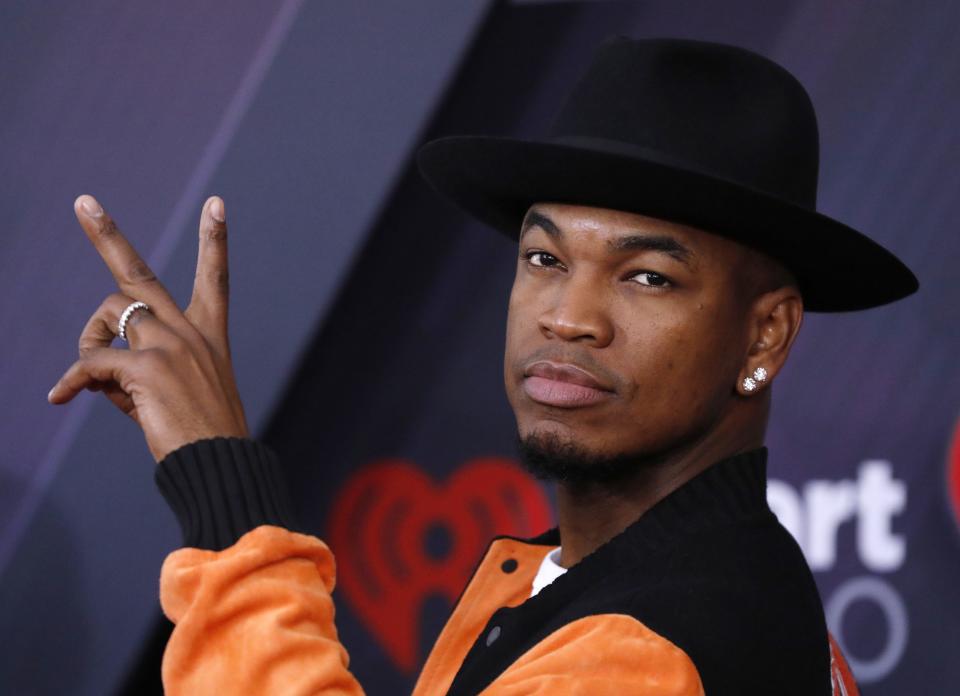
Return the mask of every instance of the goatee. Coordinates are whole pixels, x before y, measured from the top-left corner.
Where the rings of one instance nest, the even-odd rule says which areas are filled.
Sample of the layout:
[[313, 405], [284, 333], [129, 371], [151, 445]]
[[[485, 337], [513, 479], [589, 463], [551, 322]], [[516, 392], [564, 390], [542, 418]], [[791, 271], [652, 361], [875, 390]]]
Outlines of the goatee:
[[628, 478], [643, 466], [641, 457], [631, 453], [609, 454], [594, 452], [571, 440], [562, 438], [554, 432], [535, 432], [524, 437], [517, 433], [517, 445], [522, 463], [529, 472], [539, 479], [577, 485], [590, 484], [609, 484]]

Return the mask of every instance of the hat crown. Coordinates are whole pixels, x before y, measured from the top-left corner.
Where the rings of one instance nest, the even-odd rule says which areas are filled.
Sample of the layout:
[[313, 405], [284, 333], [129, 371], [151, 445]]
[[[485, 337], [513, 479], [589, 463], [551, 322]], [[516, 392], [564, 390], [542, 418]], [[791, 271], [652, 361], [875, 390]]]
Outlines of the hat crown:
[[779, 65], [759, 55], [737, 47], [698, 41], [670, 39], [636, 40], [613, 36], [601, 45], [585, 73], [576, 84], [549, 132], [552, 141], [571, 144], [584, 143], [624, 154], [639, 153], [671, 165], [722, 178], [780, 198], [811, 210], [816, 208], [819, 144], [816, 116], [809, 96], [797, 79]]

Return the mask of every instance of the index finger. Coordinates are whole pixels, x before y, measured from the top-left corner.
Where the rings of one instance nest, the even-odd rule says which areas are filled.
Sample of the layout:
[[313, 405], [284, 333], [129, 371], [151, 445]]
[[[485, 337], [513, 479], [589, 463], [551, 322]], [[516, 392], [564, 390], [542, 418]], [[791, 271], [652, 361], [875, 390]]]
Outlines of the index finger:
[[174, 301], [147, 264], [122, 234], [111, 217], [107, 214], [99, 203], [91, 195], [81, 195], [75, 200], [74, 209], [81, 226], [108, 267], [122, 292], [138, 300], [145, 301], [156, 311], [158, 316], [180, 314]]

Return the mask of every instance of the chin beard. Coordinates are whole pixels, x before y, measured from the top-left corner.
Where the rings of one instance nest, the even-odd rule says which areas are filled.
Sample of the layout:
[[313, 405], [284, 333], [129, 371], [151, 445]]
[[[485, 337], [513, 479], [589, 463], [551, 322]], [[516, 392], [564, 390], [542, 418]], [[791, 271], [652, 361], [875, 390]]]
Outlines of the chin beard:
[[637, 454], [628, 453], [608, 454], [591, 451], [571, 440], [561, 438], [556, 432], [535, 432], [525, 437], [517, 436], [517, 444], [521, 459], [526, 469], [538, 479], [578, 485], [591, 484], [608, 484], [627, 478], [643, 466], [643, 458]]

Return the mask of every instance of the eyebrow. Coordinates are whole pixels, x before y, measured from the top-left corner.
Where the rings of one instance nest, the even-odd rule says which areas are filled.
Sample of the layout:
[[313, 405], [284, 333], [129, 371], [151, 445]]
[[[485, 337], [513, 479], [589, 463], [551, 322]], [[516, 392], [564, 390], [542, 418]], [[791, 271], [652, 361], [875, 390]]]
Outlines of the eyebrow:
[[[606, 245], [611, 252], [636, 251], [652, 251], [664, 253], [684, 264], [689, 265], [694, 254], [688, 248], [672, 237], [665, 235], [655, 235], [640, 233], [635, 233], [609, 240]], [[530, 210], [524, 219], [520, 234], [520, 240], [531, 227], [539, 227], [551, 237], [558, 240], [564, 237], [562, 230], [548, 217], [534, 210]]]
[[615, 252], [624, 251], [653, 251], [667, 254], [679, 262], [689, 265], [693, 254], [688, 248], [670, 236], [641, 234], [632, 234], [607, 241], [607, 245], [610, 250]]
[[520, 235], [521, 241], [524, 234], [532, 227], [539, 227], [552, 237], [559, 238], [563, 236], [562, 232], [550, 218], [534, 210], [530, 210], [523, 220]]

